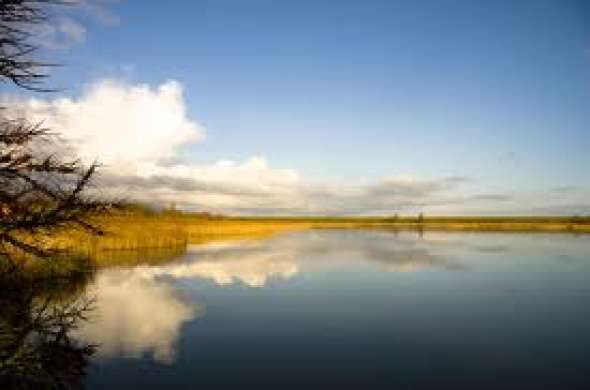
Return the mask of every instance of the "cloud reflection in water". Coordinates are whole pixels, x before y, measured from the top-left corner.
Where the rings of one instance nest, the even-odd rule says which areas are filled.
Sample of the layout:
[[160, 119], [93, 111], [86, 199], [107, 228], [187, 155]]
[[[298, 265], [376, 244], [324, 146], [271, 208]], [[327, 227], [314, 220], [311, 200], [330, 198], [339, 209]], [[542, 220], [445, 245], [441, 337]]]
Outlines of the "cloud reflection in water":
[[287, 280], [298, 274], [301, 270], [323, 265], [362, 261], [375, 265], [379, 270], [387, 272], [414, 272], [431, 268], [459, 269], [463, 266], [449, 260], [443, 255], [433, 253], [433, 246], [438, 247], [455, 243], [438, 240], [420, 240], [404, 235], [396, 236], [388, 232], [373, 232], [312, 231], [301, 233], [281, 235], [264, 241], [249, 240], [221, 243], [191, 247], [184, 262], [146, 269], [144, 276], [152, 278], [162, 276], [180, 279], [190, 279], [199, 278], [211, 280], [220, 285], [227, 285], [238, 282], [250, 287], [264, 287], [271, 278]]
[[301, 233], [281, 235], [267, 240], [247, 240], [190, 247], [184, 260], [159, 266], [141, 266], [128, 269], [118, 268], [101, 270], [97, 276], [92, 288], [96, 296], [97, 314], [89, 323], [83, 325], [79, 330], [80, 337], [100, 345], [98, 356], [109, 357], [119, 356], [132, 357], [150, 356], [156, 361], [169, 364], [175, 360], [175, 345], [183, 325], [201, 316], [204, 311], [204, 304], [181, 299], [175, 287], [175, 281], [201, 279], [210, 280], [219, 286], [223, 286], [239, 283], [252, 288], [262, 288], [271, 280], [289, 280], [303, 270], [312, 270], [318, 267], [337, 267], [364, 262], [383, 272], [415, 272], [433, 268], [458, 269], [462, 266], [451, 261], [434, 249], [451, 243], [444, 241], [418, 239], [414, 236], [392, 234], [388, 232], [375, 232], [312, 231]]
[[151, 354], [154, 360], [165, 363], [171, 363], [175, 357], [174, 347], [182, 325], [200, 315], [203, 309], [200, 305], [184, 302], [178, 297], [170, 284], [151, 278], [146, 278], [140, 268], [130, 270], [114, 269], [101, 271], [97, 277], [92, 288], [96, 297], [96, 312], [92, 319], [79, 328], [79, 337], [99, 345], [98, 356], [108, 357], [120, 355], [128, 357], [140, 357], [145, 354]]

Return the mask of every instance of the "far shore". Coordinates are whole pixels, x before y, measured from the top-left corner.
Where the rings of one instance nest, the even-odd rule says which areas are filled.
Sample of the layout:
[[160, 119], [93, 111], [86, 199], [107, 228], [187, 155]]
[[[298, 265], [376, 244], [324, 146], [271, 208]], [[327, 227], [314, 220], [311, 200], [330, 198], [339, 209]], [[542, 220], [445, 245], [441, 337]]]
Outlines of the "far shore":
[[399, 230], [425, 230], [448, 231], [468, 231], [549, 232], [590, 233], [590, 217], [553, 217], [549, 216], [537, 217], [509, 217], [501, 216], [497, 217], [481, 216], [460, 217], [452, 216], [434, 217], [251, 217], [231, 218], [227, 220], [257, 223], [267, 223], [272, 222], [309, 224], [311, 228], [339, 229], [356, 228], [371, 229], [371, 228]]
[[[159, 262], [160, 257], [164, 258], [169, 257], [169, 252], [182, 253], [188, 245], [224, 240], [265, 238], [279, 233], [301, 231], [313, 229], [372, 229], [392, 231], [416, 231], [420, 233], [427, 231], [466, 232], [489, 232], [590, 234], [590, 217], [437, 217], [433, 216], [367, 217], [294, 217], [290, 216], [278, 217], [230, 217], [174, 212], [152, 214], [124, 213], [98, 218], [93, 221], [104, 230], [105, 234], [101, 236], [92, 235], [80, 229], [67, 229], [43, 239], [44, 245], [49, 249], [54, 249], [92, 260], [97, 266], [122, 265], [146, 262], [146, 253], [162, 251], [162, 256], [155, 256], [153, 262]], [[35, 237], [28, 237], [32, 241], [39, 239]]]

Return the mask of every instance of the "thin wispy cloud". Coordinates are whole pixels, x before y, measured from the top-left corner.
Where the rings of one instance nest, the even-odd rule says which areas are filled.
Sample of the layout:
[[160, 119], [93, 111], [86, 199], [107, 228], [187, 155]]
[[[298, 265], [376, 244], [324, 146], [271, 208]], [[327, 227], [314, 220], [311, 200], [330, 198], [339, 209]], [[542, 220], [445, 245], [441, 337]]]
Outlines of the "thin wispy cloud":
[[117, 25], [121, 22], [119, 16], [111, 10], [113, 4], [119, 2], [115, 0], [74, 0], [70, 4], [48, 7], [49, 16], [48, 20], [34, 27], [32, 34], [32, 42], [40, 47], [50, 50], [67, 50], [86, 41], [88, 33], [88, 25], [97, 23], [102, 25], [113, 26]]
[[549, 189], [549, 192], [556, 195], [563, 195], [565, 196], [577, 193], [581, 191], [582, 190], [581, 188], [577, 186], [566, 185], [564, 186], [559, 186], [553, 187]]
[[518, 157], [518, 155], [516, 152], [512, 151], [507, 151], [499, 155], [498, 160], [502, 163], [511, 162], [515, 161]]
[[511, 196], [504, 194], [478, 194], [470, 197], [471, 200], [476, 201], [501, 201], [499, 202], [508, 201], [512, 199], [512, 197]]
[[34, 37], [33, 41], [40, 46], [52, 50], [67, 49], [77, 44], [83, 43], [86, 40], [87, 32], [86, 28], [81, 24], [73, 19], [68, 17], [64, 17], [53, 23], [48, 23], [38, 26], [37, 31], [34, 32]]
[[79, 9], [88, 16], [96, 21], [106, 25], [117, 25], [121, 23], [121, 18], [112, 10], [112, 6], [117, 3], [121, 2], [121, 0], [77, 0], [77, 4]]

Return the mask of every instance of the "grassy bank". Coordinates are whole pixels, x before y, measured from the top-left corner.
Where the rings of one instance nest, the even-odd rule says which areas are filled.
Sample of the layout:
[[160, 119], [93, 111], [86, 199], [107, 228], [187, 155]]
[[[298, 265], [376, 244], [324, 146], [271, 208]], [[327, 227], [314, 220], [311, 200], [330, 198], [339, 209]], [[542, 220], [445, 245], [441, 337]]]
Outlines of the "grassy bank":
[[84, 257], [90, 257], [97, 265], [112, 265], [146, 263], [155, 263], [181, 255], [188, 244], [196, 244], [216, 240], [265, 237], [278, 233], [310, 229], [380, 229], [401, 230], [476, 231], [543, 232], [590, 233], [590, 218], [572, 217], [403, 217], [388, 218], [368, 217], [222, 217], [212, 218], [179, 213], [175, 215], [135, 215], [131, 214], [106, 217], [93, 221], [104, 229], [106, 235], [94, 236], [80, 230], [70, 230], [61, 232], [45, 239], [44, 246], [68, 251]]
[[384, 229], [418, 230], [477, 231], [568, 232], [590, 233], [590, 218], [550, 217], [436, 217], [414, 218], [410, 217], [388, 218], [352, 217], [238, 217], [210, 218], [194, 217], [189, 214], [174, 216], [128, 216], [114, 216], [96, 221], [107, 233], [101, 237], [91, 236], [81, 231], [67, 232], [54, 238], [51, 245], [62, 248], [73, 249], [88, 254], [96, 252], [179, 247], [221, 239], [264, 237], [283, 232], [311, 229], [379, 228]]
[[312, 227], [310, 223], [285, 221], [266, 220], [250, 221], [235, 219], [211, 219], [187, 216], [145, 216], [128, 215], [107, 217], [95, 220], [94, 223], [102, 228], [106, 234], [97, 237], [79, 229], [66, 230], [45, 239], [44, 247], [66, 251], [91, 258], [99, 265], [112, 265], [146, 263], [157, 263], [164, 259], [180, 256], [188, 244], [197, 244], [217, 240], [266, 237], [277, 233], [305, 229]]

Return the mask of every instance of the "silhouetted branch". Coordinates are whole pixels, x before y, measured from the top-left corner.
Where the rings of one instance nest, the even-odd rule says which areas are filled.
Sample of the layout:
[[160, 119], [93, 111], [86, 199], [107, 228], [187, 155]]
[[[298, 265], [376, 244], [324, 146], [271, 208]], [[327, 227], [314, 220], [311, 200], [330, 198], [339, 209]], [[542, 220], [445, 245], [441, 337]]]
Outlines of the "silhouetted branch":
[[65, 5], [74, 3], [65, 1], [53, 0], [0, 0], [0, 80], [11, 82], [22, 88], [34, 91], [51, 91], [51, 89], [42, 87], [44, 80], [49, 76], [48, 69], [55, 66], [55, 64], [40, 61], [30, 58], [38, 48], [33, 42], [35, 27], [47, 23], [49, 16], [47, 11], [49, 5]]
[[0, 241], [33, 255], [46, 257], [54, 253], [21, 238], [38, 234], [48, 234], [58, 229], [77, 225], [93, 234], [102, 234], [101, 229], [89, 222], [89, 217], [107, 211], [113, 206], [109, 203], [91, 199], [84, 192], [91, 184], [91, 180], [98, 166], [96, 162], [87, 167], [83, 166], [79, 160], [60, 160], [55, 153], [44, 154], [38, 145], [50, 141], [52, 135], [38, 124], [29, 124], [24, 120], [1, 120], [0, 135]]
[[[53, 233], [56, 229], [77, 226], [93, 234], [101, 234], [101, 229], [90, 222], [90, 217], [104, 212], [113, 206], [109, 203], [102, 202], [85, 195], [98, 166], [96, 162], [85, 168], [79, 160], [63, 158], [64, 150], [51, 150], [47, 147], [55, 135], [40, 123], [31, 123], [24, 118], [7, 118], [0, 107], [0, 242], [1, 256], [9, 254], [11, 247], [36, 256], [46, 257], [54, 254], [40, 244], [39, 236]], [[49, 6], [75, 5], [75, 1], [45, 0], [0, 0], [0, 82], [11, 82], [20, 87], [35, 91], [49, 91], [41, 85], [48, 75], [46, 71], [53, 65], [33, 59], [37, 47], [33, 38], [38, 26], [48, 22], [50, 17]]]

